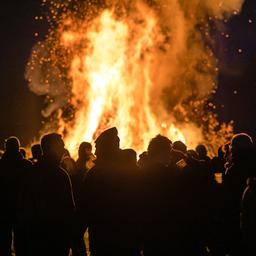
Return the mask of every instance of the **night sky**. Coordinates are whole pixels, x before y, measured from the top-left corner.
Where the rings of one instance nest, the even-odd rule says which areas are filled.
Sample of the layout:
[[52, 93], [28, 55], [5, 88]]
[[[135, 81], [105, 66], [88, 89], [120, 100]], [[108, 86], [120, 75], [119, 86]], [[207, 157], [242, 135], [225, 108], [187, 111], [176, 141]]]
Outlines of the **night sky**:
[[[0, 65], [1, 75], [0, 82], [1, 86], [0, 103], [1, 114], [0, 121], [0, 147], [2, 147], [4, 139], [11, 135], [15, 135], [19, 137], [23, 145], [29, 143], [38, 134], [43, 120], [40, 113], [43, 105], [43, 99], [30, 92], [24, 77], [25, 66], [28, 60], [32, 47], [39, 39], [43, 39], [47, 32], [48, 27], [46, 21], [35, 20], [35, 16], [39, 16], [43, 13], [39, 0], [14, 0], [1, 3], [1, 37], [0, 44], [1, 60]], [[214, 33], [215, 41], [214, 49], [219, 61], [220, 74], [219, 75], [219, 84], [217, 92], [212, 101], [216, 104], [220, 121], [227, 121], [234, 120], [236, 132], [245, 131], [256, 137], [256, 22], [256, 0], [246, 0], [241, 13], [230, 20], [226, 23], [220, 24]], [[35, 36], [36, 32], [40, 35]]]

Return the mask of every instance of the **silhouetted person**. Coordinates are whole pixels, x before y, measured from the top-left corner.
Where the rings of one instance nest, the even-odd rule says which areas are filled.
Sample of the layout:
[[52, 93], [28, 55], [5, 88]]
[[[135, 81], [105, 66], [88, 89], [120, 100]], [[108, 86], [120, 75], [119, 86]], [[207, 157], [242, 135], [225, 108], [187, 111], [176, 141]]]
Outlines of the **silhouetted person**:
[[[81, 166], [78, 167], [77, 163], [70, 155], [69, 151], [65, 149], [65, 152], [61, 162], [61, 167], [65, 170], [66, 170], [70, 177], [72, 184], [74, 199], [76, 207], [76, 211], [74, 216], [74, 220], [72, 228], [72, 240], [71, 245], [72, 255], [75, 256], [81, 256], [81, 255], [85, 256], [87, 252], [86, 253], [86, 248], [84, 240], [84, 234], [87, 228], [87, 226], [81, 220], [82, 216], [81, 215], [80, 207], [82, 194], [82, 191], [84, 184], [85, 179], [87, 172], [86, 170], [80, 170]], [[80, 151], [79, 153], [81, 154], [81, 146], [80, 149], [79, 147]]]
[[96, 158], [91, 151], [92, 151], [92, 146], [90, 143], [86, 142], [82, 142], [79, 147], [78, 154], [78, 160], [77, 158], [76, 163], [77, 171], [75, 176], [74, 174], [73, 180], [75, 195], [76, 200], [79, 201], [76, 203], [80, 204], [79, 202], [81, 195], [83, 186], [84, 186], [85, 179], [89, 170], [95, 165], [93, 162]]
[[211, 163], [211, 168], [212, 172], [216, 174], [217, 173], [221, 174], [223, 177], [225, 173], [225, 165], [226, 161], [225, 157], [225, 153], [223, 149], [223, 146], [220, 146], [218, 149], [218, 155], [212, 158]]
[[136, 151], [135, 151], [132, 149], [124, 149], [123, 151], [122, 149], [121, 156], [121, 161], [125, 164], [125, 168], [127, 168], [129, 170], [136, 170], [138, 168], [137, 165], [137, 156]]
[[187, 146], [181, 141], [176, 141], [172, 144], [172, 148], [175, 150], [180, 151], [184, 153], [186, 153], [187, 149]]
[[121, 251], [122, 246], [125, 251], [125, 255], [130, 255], [135, 256], [140, 255], [140, 251], [142, 248], [142, 238], [141, 236], [142, 228], [141, 224], [143, 216], [142, 215], [142, 208], [141, 204], [142, 200], [141, 194], [142, 178], [141, 171], [137, 165], [137, 153], [132, 149], [125, 149], [120, 152], [121, 169], [117, 174], [118, 178], [117, 182], [120, 183], [116, 186], [120, 196], [116, 197], [117, 201], [117, 205], [120, 213], [119, 217], [121, 221], [119, 225], [122, 230], [120, 242], [121, 245], [120, 250]]
[[31, 167], [31, 163], [23, 158], [22, 154], [20, 152], [20, 145], [19, 140], [15, 137], [11, 137], [6, 140], [5, 145], [5, 151], [1, 159], [0, 166], [1, 164], [0, 181], [0, 203], [1, 207], [0, 218], [0, 239], [1, 243], [0, 248], [0, 255], [8, 256], [11, 255], [12, 231], [14, 235], [15, 250], [17, 255], [21, 255], [20, 252], [23, 242], [22, 235], [20, 231], [20, 227], [18, 221], [18, 213], [19, 209], [18, 204], [20, 195], [23, 185], [24, 180], [29, 172]]
[[66, 171], [60, 167], [60, 163], [65, 152], [64, 143], [60, 135], [55, 133], [51, 133], [42, 137], [41, 144], [43, 155], [42, 159], [34, 165], [34, 169], [29, 180], [28, 179], [27, 189], [23, 196], [25, 212], [23, 218], [24, 222], [27, 222], [27, 227], [28, 246], [26, 255], [57, 255], [64, 256], [69, 254], [71, 239], [71, 232], [74, 210], [74, 203], [70, 179]]
[[92, 150], [92, 145], [88, 142], [82, 142], [79, 147], [78, 154], [78, 158], [76, 162], [77, 166], [78, 169], [86, 172], [90, 170], [95, 164], [94, 165], [94, 160], [97, 158], [93, 155]]
[[42, 149], [40, 144], [34, 144], [31, 148], [32, 158], [30, 160], [34, 163], [35, 163], [41, 160], [42, 156]]
[[[134, 212], [136, 208], [131, 206], [132, 199], [127, 200], [128, 189], [132, 189], [132, 177], [129, 173], [125, 173], [122, 166], [122, 152], [119, 147], [119, 140], [118, 133], [116, 128], [112, 128], [103, 132], [96, 140], [96, 158], [95, 165], [88, 173], [84, 188], [84, 205], [83, 203], [84, 216], [88, 218], [90, 250], [92, 254], [97, 256], [100, 255], [137, 255], [133, 248], [134, 230], [129, 227], [134, 227], [133, 221], [133, 215], [127, 216], [127, 212]], [[130, 240], [126, 240], [128, 234]]]
[[209, 202], [211, 203], [211, 181], [207, 175], [208, 171], [205, 161], [197, 160], [198, 157], [196, 153], [192, 151], [184, 151], [185, 147], [183, 145], [183, 152], [178, 150], [172, 150], [171, 154], [173, 163], [174, 163], [179, 174], [176, 183], [177, 188], [175, 192], [177, 196], [175, 221], [176, 225], [176, 241], [177, 247], [176, 255], [192, 255], [199, 256], [206, 254], [206, 247], [208, 239], [209, 227], [209, 221], [208, 217], [211, 210], [211, 206]]
[[158, 255], [169, 255], [172, 253], [177, 256], [178, 250], [178, 242], [177, 233], [178, 227], [176, 226], [177, 222], [176, 214], [177, 208], [176, 186], [177, 182], [177, 178], [175, 170], [170, 166], [171, 162], [171, 156], [172, 144], [170, 140], [164, 136], [158, 135], [150, 141], [148, 148], [148, 154], [147, 161], [148, 161], [143, 170], [143, 183], [141, 188], [143, 211], [142, 217], [143, 228], [142, 232], [143, 236], [143, 251], [145, 256]]
[[171, 158], [172, 165], [176, 165], [176, 163], [177, 163], [183, 159], [186, 158], [187, 151], [187, 147], [183, 142], [179, 141], [175, 141], [172, 145]]
[[246, 186], [246, 180], [251, 174], [254, 167], [254, 160], [252, 156], [253, 143], [251, 137], [246, 134], [236, 134], [232, 139], [230, 147], [231, 147], [231, 166], [227, 170], [225, 175], [223, 181], [225, 195], [225, 210], [224, 214], [226, 231], [226, 241], [227, 253], [231, 255], [243, 255], [242, 240], [240, 229], [240, 208], [243, 191], [245, 190]]
[[73, 230], [72, 253], [73, 256], [86, 255], [86, 248], [84, 240], [84, 235], [87, 228], [87, 223], [84, 221], [81, 210], [81, 203], [83, 196], [83, 190], [87, 173], [94, 165], [93, 160], [95, 160], [95, 157], [92, 153], [92, 145], [87, 142], [82, 142], [79, 147], [78, 154], [78, 158], [75, 163], [76, 167], [76, 171], [71, 174], [72, 186], [73, 184], [74, 197], [76, 205], [77, 212], [76, 213], [74, 225]]
[[205, 172], [204, 174], [206, 179], [211, 179], [213, 182], [214, 177], [214, 173], [212, 172], [212, 168], [211, 163], [212, 165], [211, 158], [206, 154], [208, 154], [207, 149], [205, 145], [200, 144], [196, 147], [196, 151], [199, 157], [199, 160], [203, 162], [202, 163], [204, 166]]
[[213, 209], [211, 213], [211, 219], [210, 242], [208, 246], [213, 256], [225, 256], [225, 228], [223, 224], [223, 209], [225, 202], [224, 203], [223, 179], [225, 172], [225, 165], [226, 161], [225, 156], [224, 146], [220, 146], [218, 149], [218, 155], [212, 158], [210, 165], [211, 172], [214, 176], [213, 192], [211, 205], [213, 205]]
[[208, 162], [206, 163], [210, 163], [211, 159], [210, 158], [207, 154], [208, 153], [206, 147], [203, 145], [201, 144], [197, 146], [196, 149], [197, 154], [198, 152], [199, 158], [199, 159]]

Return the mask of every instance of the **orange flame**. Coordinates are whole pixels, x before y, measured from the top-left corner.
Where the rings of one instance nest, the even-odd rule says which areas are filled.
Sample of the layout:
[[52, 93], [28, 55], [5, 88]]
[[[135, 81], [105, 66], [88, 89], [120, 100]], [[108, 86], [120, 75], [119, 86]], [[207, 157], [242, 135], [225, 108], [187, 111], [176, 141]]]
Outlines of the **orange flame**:
[[74, 54], [69, 74], [72, 81], [72, 103], [79, 106], [75, 115], [75, 122], [65, 139], [66, 145], [72, 152], [76, 150], [78, 143], [84, 140], [90, 141], [101, 132], [105, 129], [115, 125], [118, 129], [122, 147], [132, 147], [139, 151], [145, 150], [150, 139], [159, 133], [163, 133], [174, 140], [181, 140], [185, 142], [185, 138], [181, 131], [171, 123], [166, 123], [153, 113], [150, 103], [150, 95], [154, 89], [150, 74], [151, 55], [147, 56], [144, 51], [153, 51], [157, 42], [158, 34], [157, 22], [152, 12], [146, 16], [144, 27], [140, 29], [139, 34], [132, 36], [131, 24], [122, 20], [115, 18], [113, 12], [109, 10], [105, 10], [93, 23], [84, 35], [77, 33], [65, 31], [61, 36], [62, 44], [67, 48], [74, 47], [78, 40], [80, 43], [81, 38], [86, 38], [87, 42], [79, 48], [80, 54]]

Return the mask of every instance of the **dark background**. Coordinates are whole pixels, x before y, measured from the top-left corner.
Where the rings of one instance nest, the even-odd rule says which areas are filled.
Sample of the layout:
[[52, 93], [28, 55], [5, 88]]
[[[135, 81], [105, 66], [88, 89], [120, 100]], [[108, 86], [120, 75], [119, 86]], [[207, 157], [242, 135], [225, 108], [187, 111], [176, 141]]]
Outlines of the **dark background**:
[[[48, 28], [45, 20], [36, 20], [34, 16], [42, 16], [41, 0], [17, 0], [15, 1], [2, 1], [0, 18], [1, 30], [0, 51], [1, 57], [0, 68], [1, 72], [0, 85], [0, 147], [2, 147], [4, 138], [14, 134], [19, 137], [23, 145], [29, 143], [32, 139], [36, 137], [43, 121], [40, 112], [43, 106], [43, 98], [37, 96], [30, 92], [24, 77], [24, 71], [33, 45], [40, 39], [44, 38]], [[216, 93], [213, 97], [213, 101], [216, 105], [220, 121], [227, 121], [234, 120], [236, 132], [245, 131], [256, 137], [256, 35], [256, 0], [246, 0], [241, 13], [235, 16], [226, 23], [219, 24], [213, 33], [215, 40], [214, 48], [219, 61], [220, 74], [218, 79], [219, 83], [218, 89]], [[34, 35], [38, 32], [38, 36]]]

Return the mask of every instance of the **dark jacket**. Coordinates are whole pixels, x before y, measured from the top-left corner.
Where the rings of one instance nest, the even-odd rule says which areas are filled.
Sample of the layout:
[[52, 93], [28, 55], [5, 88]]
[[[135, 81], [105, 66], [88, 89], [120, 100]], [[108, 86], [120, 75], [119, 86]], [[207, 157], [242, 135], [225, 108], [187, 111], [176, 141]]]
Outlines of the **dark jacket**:
[[38, 255], [43, 255], [50, 252], [54, 255], [67, 255], [70, 247], [71, 233], [71, 229], [75, 207], [70, 179], [68, 175], [62, 168], [43, 159], [33, 167], [33, 171], [27, 181], [26, 187], [23, 194], [23, 207], [24, 211], [21, 215], [21, 221], [26, 223], [29, 248], [28, 255], [32, 255], [36, 250]]

